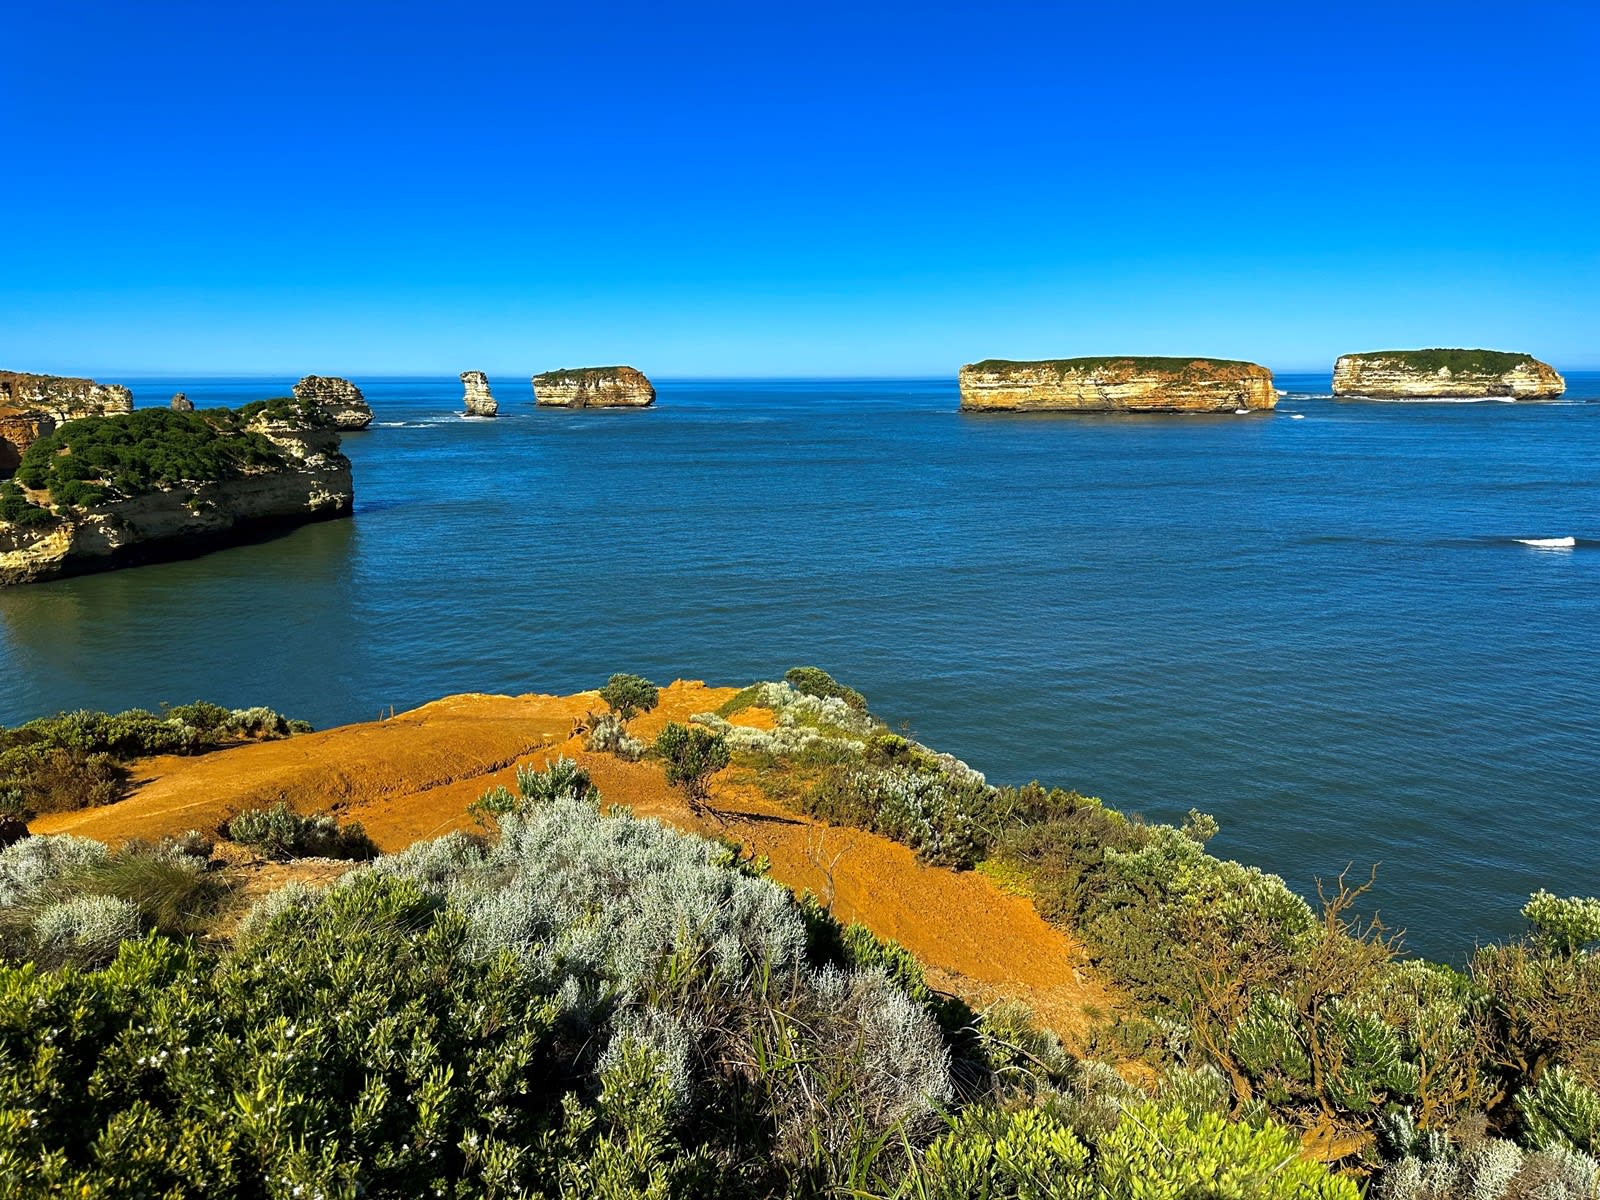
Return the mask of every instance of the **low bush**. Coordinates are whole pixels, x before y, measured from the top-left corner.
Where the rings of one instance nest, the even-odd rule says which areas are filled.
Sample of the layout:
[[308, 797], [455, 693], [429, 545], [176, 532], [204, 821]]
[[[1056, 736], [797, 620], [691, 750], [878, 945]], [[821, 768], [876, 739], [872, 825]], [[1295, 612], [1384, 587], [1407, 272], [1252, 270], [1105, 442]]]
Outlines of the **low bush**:
[[325, 813], [299, 814], [285, 802], [280, 801], [269, 809], [247, 809], [227, 821], [218, 831], [227, 839], [253, 848], [268, 858], [280, 861], [310, 857], [365, 860], [374, 857], [379, 851], [358, 821], [340, 825], [332, 815]]
[[584, 739], [584, 748], [593, 752], [612, 754], [627, 761], [637, 761], [649, 748], [645, 742], [628, 734], [621, 718], [615, 713], [607, 713], [598, 718], [590, 728]]
[[693, 806], [702, 806], [708, 798], [709, 781], [712, 775], [729, 765], [731, 758], [726, 739], [720, 735], [704, 728], [680, 725], [674, 722], [668, 724], [658, 737], [654, 748], [663, 761], [668, 782], [682, 789]]
[[784, 681], [800, 693], [820, 698], [836, 698], [842, 700], [851, 708], [860, 712], [867, 712], [867, 704], [865, 698], [860, 692], [839, 683], [825, 671], [813, 666], [794, 667], [785, 673]]
[[624, 726], [638, 714], [651, 711], [659, 704], [659, 688], [648, 680], [636, 675], [626, 674], [613, 674], [599, 694], [601, 698]]

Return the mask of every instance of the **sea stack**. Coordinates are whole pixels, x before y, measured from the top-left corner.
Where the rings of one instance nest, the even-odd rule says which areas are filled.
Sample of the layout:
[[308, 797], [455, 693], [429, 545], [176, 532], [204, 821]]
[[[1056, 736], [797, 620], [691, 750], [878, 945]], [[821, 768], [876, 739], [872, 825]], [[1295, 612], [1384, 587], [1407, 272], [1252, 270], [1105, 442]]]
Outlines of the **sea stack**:
[[293, 386], [293, 396], [297, 399], [310, 402], [322, 410], [334, 427], [342, 431], [359, 431], [367, 428], [373, 420], [373, 413], [359, 388], [347, 379], [308, 375]]
[[498, 406], [491, 393], [486, 374], [480, 371], [467, 371], [460, 374], [460, 378], [464, 388], [464, 410], [467, 416], [486, 417], [497, 416]]
[[962, 367], [958, 377], [962, 411], [1169, 412], [1205, 412], [1264, 411], [1274, 409], [1278, 398], [1270, 371], [1255, 363], [1231, 360], [1166, 357], [1087, 357], [1036, 361], [987, 360]]
[[638, 408], [650, 406], [655, 401], [655, 389], [643, 373], [629, 366], [612, 366], [565, 369], [547, 372], [534, 376], [532, 382], [536, 405], [543, 407], [580, 408]]
[[171, 410], [178, 412], [195, 412], [195, 406], [185, 393], [180, 392], [174, 394], [170, 402]]
[[1437, 349], [1366, 352], [1341, 356], [1335, 363], [1332, 389], [1335, 396], [1404, 400], [1505, 398], [1534, 400], [1557, 398], [1565, 392], [1565, 379], [1551, 367], [1527, 354], [1476, 349]]
[[0, 477], [7, 475], [19, 465], [22, 455], [33, 442], [49, 435], [62, 424], [82, 418], [130, 413], [133, 407], [131, 391], [122, 385], [103, 385], [88, 379], [16, 372], [0, 372]]

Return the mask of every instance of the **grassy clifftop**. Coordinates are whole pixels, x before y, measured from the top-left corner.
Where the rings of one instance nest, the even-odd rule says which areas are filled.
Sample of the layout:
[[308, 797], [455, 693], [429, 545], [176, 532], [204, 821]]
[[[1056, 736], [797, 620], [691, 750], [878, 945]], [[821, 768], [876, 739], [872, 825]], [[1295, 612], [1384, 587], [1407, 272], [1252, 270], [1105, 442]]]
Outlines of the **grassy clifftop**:
[[541, 373], [533, 377], [533, 383], [573, 383], [597, 377], [604, 378], [616, 378], [635, 373], [635, 369], [627, 366], [615, 365], [609, 366], [566, 368]]
[[1073, 358], [1029, 361], [990, 359], [967, 365], [963, 371], [1001, 373], [1021, 369], [1052, 368], [1060, 376], [1109, 368], [1132, 371], [1174, 375], [1232, 373], [1263, 370], [1259, 365], [1241, 360], [1164, 356], [1090, 356]]
[[1480, 349], [1433, 348], [1416, 350], [1393, 350], [1364, 352], [1344, 356], [1353, 360], [1395, 363], [1412, 370], [1433, 374], [1447, 368], [1452, 375], [1473, 374], [1497, 376], [1523, 365], [1537, 361], [1530, 354]]

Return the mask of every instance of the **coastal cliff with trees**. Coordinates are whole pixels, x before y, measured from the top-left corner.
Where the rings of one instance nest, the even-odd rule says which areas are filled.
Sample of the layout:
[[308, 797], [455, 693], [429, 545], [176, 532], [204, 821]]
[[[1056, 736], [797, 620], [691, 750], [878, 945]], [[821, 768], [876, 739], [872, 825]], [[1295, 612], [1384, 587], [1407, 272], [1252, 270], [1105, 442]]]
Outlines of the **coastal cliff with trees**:
[[[961, 761], [884, 727], [860, 695], [813, 667], [739, 690], [614, 676], [604, 689], [571, 697], [458, 697], [385, 722], [168, 761], [127, 800], [42, 817], [0, 860], [0, 1177], [18, 1194], [310, 1195], [405, 1194], [566, 1196], [1257, 1198], [1579, 1200], [1600, 1185], [1600, 900], [1533, 896], [1524, 939], [1480, 948], [1458, 968], [1407, 958], [1398, 937], [1369, 917], [1371, 878], [1348, 876], [1297, 893], [1276, 876], [1207, 853], [1217, 822], [1194, 811], [1181, 827], [1143, 823], [1073, 790], [992, 784]], [[1088, 954], [1059, 977], [1097, 998], [1075, 1010], [1019, 1007], [1026, 957], [997, 986], [958, 972], [930, 928], [980, 927], [979, 952], [1001, 958], [1033, 940], [1023, 917]]]
[[304, 522], [348, 515], [354, 502], [351, 469], [327, 410], [317, 401], [277, 398], [234, 409], [219, 408], [188, 412], [156, 409], [71, 420], [30, 445], [10, 479], [0, 483], [0, 585], [30, 582], [196, 553]]

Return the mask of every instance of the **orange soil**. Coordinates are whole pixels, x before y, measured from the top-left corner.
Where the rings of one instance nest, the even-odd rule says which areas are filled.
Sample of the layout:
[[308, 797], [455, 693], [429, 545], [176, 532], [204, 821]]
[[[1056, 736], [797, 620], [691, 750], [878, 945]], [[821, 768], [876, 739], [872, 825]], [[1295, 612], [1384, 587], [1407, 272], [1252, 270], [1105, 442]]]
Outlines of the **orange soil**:
[[[466, 806], [496, 783], [514, 787], [516, 767], [566, 755], [582, 763], [608, 804], [625, 804], [638, 815], [708, 835], [724, 834], [770, 860], [772, 877], [795, 890], [833, 896], [833, 911], [905, 946], [925, 964], [931, 984], [980, 1006], [1004, 999], [1021, 1000], [1072, 1046], [1081, 1047], [1089, 1031], [1117, 1006], [1113, 992], [1091, 973], [1081, 946], [1042, 919], [1025, 898], [1006, 894], [981, 874], [924, 866], [908, 848], [865, 831], [820, 825], [772, 801], [738, 769], [723, 772], [712, 788], [713, 818], [693, 813], [655, 765], [585, 752], [574, 725], [590, 711], [604, 710], [595, 691], [568, 696], [451, 696], [392, 718], [192, 757], [163, 757], [142, 761], [134, 794], [115, 805], [40, 817], [33, 832], [78, 834], [114, 844], [132, 837], [155, 838], [192, 829], [210, 832], [240, 810], [284, 800], [299, 811], [331, 810], [360, 823], [387, 852], [470, 825]], [[660, 707], [632, 722], [631, 732], [651, 740], [667, 722], [717, 708], [735, 692], [681, 680], [662, 691]], [[749, 708], [735, 722], [770, 729], [772, 713]]]

